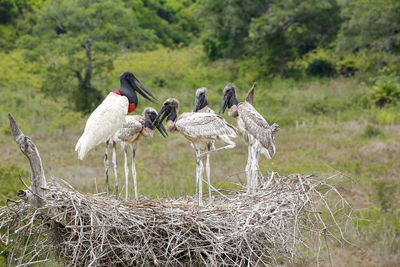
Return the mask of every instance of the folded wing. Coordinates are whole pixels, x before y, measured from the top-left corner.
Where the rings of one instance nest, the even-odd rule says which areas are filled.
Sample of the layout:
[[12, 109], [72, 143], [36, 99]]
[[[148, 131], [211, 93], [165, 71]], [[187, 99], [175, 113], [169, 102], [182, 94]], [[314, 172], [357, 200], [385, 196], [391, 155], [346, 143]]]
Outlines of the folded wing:
[[180, 132], [193, 138], [214, 138], [221, 135], [226, 135], [230, 137], [237, 137], [237, 129], [232, 125], [228, 123], [221, 117], [215, 114], [209, 113], [185, 113], [180, 116], [176, 122], [176, 127]]
[[75, 151], [78, 151], [78, 158], [82, 160], [91, 149], [99, 144], [104, 142], [111, 138], [119, 128], [123, 126], [128, 109], [129, 101], [125, 96], [121, 96], [111, 92], [90, 116], [87, 121], [84, 132], [76, 144]]

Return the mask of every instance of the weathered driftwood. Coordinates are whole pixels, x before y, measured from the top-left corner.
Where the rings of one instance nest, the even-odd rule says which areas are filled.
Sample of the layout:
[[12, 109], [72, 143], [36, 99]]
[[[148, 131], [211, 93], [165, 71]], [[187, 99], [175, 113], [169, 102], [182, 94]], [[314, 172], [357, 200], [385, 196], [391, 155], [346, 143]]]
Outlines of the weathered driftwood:
[[[293, 264], [304, 259], [304, 251], [309, 259], [327, 263], [329, 258], [323, 251], [323, 244], [328, 247], [326, 240], [333, 239], [337, 242], [345, 242], [343, 226], [352, 210], [333, 185], [327, 183], [339, 175], [320, 180], [308, 175], [298, 175], [280, 176], [274, 173], [260, 183], [259, 190], [252, 195], [246, 195], [244, 189], [226, 191], [224, 197], [216, 195], [213, 203], [206, 206], [197, 206], [192, 198], [151, 200], [143, 200], [135, 202], [124, 202], [95, 195], [79, 193], [67, 184], [49, 180], [45, 188], [41, 186], [45, 183], [39, 155], [33, 143], [19, 131], [14, 120], [16, 140], [23, 140], [19, 145], [24, 144], [21, 149], [31, 162], [32, 176], [41, 178], [27, 191], [23, 191], [29, 196], [0, 208], [0, 246], [4, 247], [0, 253], [6, 255], [10, 265], [29, 265], [50, 260], [54, 261], [61, 260], [63, 264], [70, 266], [254, 266]], [[29, 193], [39, 197], [39, 203]]]
[[18, 191], [17, 195], [18, 197], [27, 201], [33, 205], [40, 208], [43, 204], [43, 189], [46, 185], [46, 181], [40, 155], [34, 143], [30, 139], [29, 137], [25, 136], [19, 128], [14, 118], [9, 114], [8, 116], [10, 124], [11, 131], [15, 141], [19, 146], [22, 152], [28, 159], [30, 164], [31, 170], [31, 186], [26, 190], [22, 190]]

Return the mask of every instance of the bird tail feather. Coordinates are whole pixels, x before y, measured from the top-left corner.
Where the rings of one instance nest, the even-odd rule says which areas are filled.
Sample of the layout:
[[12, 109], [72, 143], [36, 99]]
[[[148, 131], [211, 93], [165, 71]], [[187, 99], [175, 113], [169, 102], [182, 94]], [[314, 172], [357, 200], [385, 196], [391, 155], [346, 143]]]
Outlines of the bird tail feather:
[[85, 134], [81, 136], [77, 143], [75, 147], [75, 151], [79, 152], [78, 153], [78, 158], [81, 160], [83, 160], [88, 151], [86, 141], [87, 138]]

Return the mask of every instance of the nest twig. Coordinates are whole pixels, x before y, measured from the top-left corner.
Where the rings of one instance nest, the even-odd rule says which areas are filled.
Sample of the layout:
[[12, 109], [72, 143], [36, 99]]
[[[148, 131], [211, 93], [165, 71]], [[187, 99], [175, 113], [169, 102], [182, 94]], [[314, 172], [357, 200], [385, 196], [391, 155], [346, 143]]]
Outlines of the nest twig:
[[311, 176], [299, 175], [280, 176], [276, 174], [261, 182], [261, 188], [251, 196], [245, 194], [245, 190], [230, 191], [227, 195], [228, 199], [217, 195], [214, 201], [206, 206], [198, 206], [191, 198], [179, 199], [145, 200], [134, 202], [124, 202], [89, 194], [83, 194], [52, 181], [48, 183], [45, 192], [45, 205], [37, 209], [21, 200], [0, 208], [0, 251], [0, 255], [5, 254], [10, 264], [29, 265], [49, 260], [61, 260], [64, 264], [72, 266], [191, 266], [259, 266], [280, 264], [284, 262], [294, 263], [302, 257], [305, 248], [315, 251], [318, 261], [322, 245], [328, 237], [343, 242], [345, 238], [343, 232], [343, 218], [349, 218], [351, 210], [348, 204], [328, 179], [317, 179]]

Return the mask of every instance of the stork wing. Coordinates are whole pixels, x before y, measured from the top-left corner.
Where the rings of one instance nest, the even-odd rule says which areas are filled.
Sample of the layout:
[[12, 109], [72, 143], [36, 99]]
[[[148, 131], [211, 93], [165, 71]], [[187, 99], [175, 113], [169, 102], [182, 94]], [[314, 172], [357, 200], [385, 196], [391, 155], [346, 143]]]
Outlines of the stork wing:
[[215, 114], [209, 113], [183, 113], [177, 120], [175, 124], [178, 131], [185, 135], [189, 136], [193, 138], [214, 138], [221, 135], [227, 135], [230, 137], [237, 137], [237, 129], [232, 125], [228, 123], [221, 117]]
[[129, 102], [127, 98], [114, 93], [110, 93], [98, 107], [94, 111], [89, 117], [86, 124], [84, 132], [76, 144], [75, 150], [78, 151], [78, 156], [81, 161], [91, 149], [97, 145], [108, 140], [122, 126], [125, 121], [125, 117], [128, 111]]
[[253, 136], [264, 148], [268, 149], [273, 143], [272, 133], [271, 126], [267, 122], [255, 109], [250, 103], [244, 102], [239, 104], [238, 109], [239, 118], [238, 123], [241, 124], [239, 128], [244, 129], [245, 133]]
[[114, 141], [125, 142], [130, 142], [131, 140], [135, 140], [142, 130], [144, 125], [144, 120], [143, 116], [139, 115], [127, 115], [129, 116], [125, 116], [125, 121], [122, 126], [113, 136], [112, 138]]

